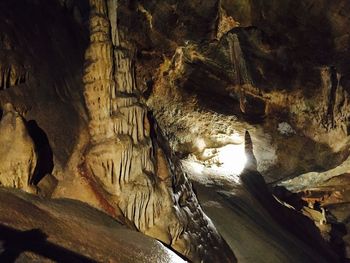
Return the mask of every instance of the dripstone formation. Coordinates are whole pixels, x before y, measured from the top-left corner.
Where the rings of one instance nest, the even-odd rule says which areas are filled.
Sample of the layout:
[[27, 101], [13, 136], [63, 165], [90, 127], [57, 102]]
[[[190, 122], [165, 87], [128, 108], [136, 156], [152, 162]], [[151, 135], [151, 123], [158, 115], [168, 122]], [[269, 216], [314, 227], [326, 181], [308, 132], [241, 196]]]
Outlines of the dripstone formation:
[[[349, 198], [350, 92], [350, 36], [350, 1], [304, 0], [297, 1], [195, 0], [0, 0], [0, 262], [12, 244], [18, 255], [18, 262], [53, 260], [71, 262], [60, 257], [91, 259], [100, 262], [178, 262], [181, 258], [193, 262], [245, 262], [249, 263], [342, 262], [350, 258]], [[47, 244], [60, 247], [62, 254], [43, 249]], [[32, 243], [36, 236], [39, 243]]]
[[91, 136], [90, 145], [86, 151], [85, 167], [101, 186], [108, 203], [119, 212], [115, 215], [123, 221], [123, 216], [129, 221], [140, 231], [169, 245], [186, 257], [193, 261], [204, 261], [211, 262], [218, 260], [230, 262], [234, 261], [234, 256], [228, 249], [210, 221], [202, 211], [194, 194], [190, 183], [182, 172], [177, 163], [173, 163], [169, 157], [170, 153], [166, 153], [157, 144], [152, 125], [147, 114], [147, 108], [140, 101], [135, 81], [133, 60], [135, 52], [132, 45], [127, 41], [125, 32], [117, 27], [117, 1], [91, 0], [90, 33], [90, 45], [86, 52], [86, 64], [84, 77], [86, 105], [89, 111], [89, 131]]
[[35, 189], [32, 185], [33, 176], [37, 161], [37, 157], [33, 141], [28, 133], [24, 119], [17, 113], [11, 104], [6, 104], [3, 109], [3, 115], [0, 122], [0, 186], [11, 187], [25, 190], [25, 191], [34, 193]]

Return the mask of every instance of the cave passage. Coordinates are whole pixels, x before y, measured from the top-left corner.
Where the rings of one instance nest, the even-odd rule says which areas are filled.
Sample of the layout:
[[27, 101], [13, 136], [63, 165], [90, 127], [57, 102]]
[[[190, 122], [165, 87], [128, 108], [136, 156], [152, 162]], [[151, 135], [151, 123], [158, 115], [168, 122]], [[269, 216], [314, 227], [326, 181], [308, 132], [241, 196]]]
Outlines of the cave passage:
[[34, 173], [32, 181], [33, 185], [37, 185], [44, 176], [52, 173], [54, 166], [53, 158], [53, 154], [47, 135], [44, 130], [40, 128], [35, 120], [31, 120], [27, 122], [27, 128], [29, 134], [33, 140], [38, 156], [37, 164]]

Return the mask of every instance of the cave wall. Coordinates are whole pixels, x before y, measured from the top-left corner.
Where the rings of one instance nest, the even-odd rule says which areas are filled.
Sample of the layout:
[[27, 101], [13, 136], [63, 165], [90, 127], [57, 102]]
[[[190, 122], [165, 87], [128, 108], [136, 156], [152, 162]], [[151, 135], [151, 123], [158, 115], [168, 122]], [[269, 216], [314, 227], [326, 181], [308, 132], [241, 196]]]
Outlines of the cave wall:
[[[196, 147], [191, 141], [202, 134], [196, 132], [192, 139], [184, 140], [184, 136], [191, 133], [191, 125], [186, 127], [186, 116], [197, 109], [202, 113], [211, 115], [210, 119], [214, 120], [217, 113], [221, 114], [220, 120], [230, 122], [236, 117], [238, 121], [231, 125], [223, 125], [219, 132], [225, 132], [226, 126], [233, 128], [242, 136], [245, 128], [251, 131], [253, 138], [257, 145], [257, 155], [260, 165], [259, 169], [270, 182], [314, 170], [320, 171], [336, 166], [348, 157], [349, 103], [349, 67], [347, 60], [349, 50], [348, 27], [349, 22], [345, 14], [349, 7], [347, 1], [317, 1], [298, 1], [207, 1], [203, 6], [193, 1], [197, 13], [207, 14], [206, 18], [196, 17], [196, 24], [192, 23], [192, 12], [182, 14], [182, 5], [169, 1], [154, 1], [140, 2], [134, 6], [135, 11], [132, 16], [130, 12], [125, 11], [125, 15], [133, 18], [126, 21], [127, 27], [133, 29], [133, 37], [139, 48], [136, 65], [138, 85], [149, 105], [172, 142], [173, 148], [181, 157]], [[163, 23], [161, 28], [155, 21], [154, 17], [165, 17], [166, 13], [170, 23]], [[177, 118], [183, 119], [178, 125], [185, 127], [176, 130], [172, 128]], [[290, 128], [291, 133], [280, 132], [286, 123]], [[181, 25], [184, 35], [177, 34], [176, 28]], [[200, 24], [203, 30], [196, 30]], [[206, 9], [211, 5], [211, 13]], [[215, 124], [211, 123], [211, 128], [215, 129]], [[208, 138], [208, 133], [201, 136]], [[160, 8], [153, 8], [159, 4]]]
[[89, 10], [88, 1], [78, 1], [74, 5], [56, 1], [39, 1], [21, 0], [19, 1], [4, 1], [0, 3], [1, 8], [0, 61], [1, 78], [0, 85], [0, 103], [1, 107], [9, 102], [13, 104], [16, 110], [28, 120], [35, 120], [48, 136], [58, 165], [65, 166], [76, 143], [80, 128], [85, 125], [86, 112], [84, 102], [82, 98], [82, 78], [84, 58], [84, 52], [88, 44], [88, 30], [84, 26]]
[[[236, 133], [242, 137], [246, 130], [250, 131], [255, 147], [259, 170], [269, 183], [312, 170], [324, 170], [337, 165], [348, 156], [349, 110], [349, 38], [347, 12], [350, 8], [346, 1], [228, 1], [224, 0], [194, 1], [104, 1], [100, 0], [78, 1], [9, 0], [0, 2], [0, 109], [10, 102], [14, 107], [12, 113], [26, 125], [33, 120], [43, 132], [52, 150], [55, 176], [60, 180], [54, 196], [80, 199], [104, 211], [123, 223], [163, 242], [193, 261], [207, 260], [211, 261], [224, 256], [227, 261], [234, 260], [234, 256], [202, 210], [178, 159], [192, 153], [200, 154], [204, 147], [220, 147], [228, 143], [237, 143], [231, 136]], [[23, 162], [32, 161], [35, 166], [38, 147], [33, 140], [26, 137], [29, 146]], [[34, 171], [31, 166], [21, 180], [29, 182]]]
[[[22, 153], [23, 158], [32, 159], [33, 163], [17, 187], [23, 189], [31, 183], [37, 185], [39, 194], [48, 191], [55, 197], [65, 197], [79, 199], [104, 211], [130, 227], [160, 240], [193, 261], [214, 260], [221, 253], [220, 257], [228, 261], [234, 261], [234, 256], [201, 209], [189, 182], [179, 166], [170, 160], [171, 151], [165, 152], [158, 144], [155, 123], [150, 123], [147, 107], [141, 102], [135, 79], [134, 59], [137, 50], [126, 37], [130, 31], [126, 28], [119, 29], [120, 20], [117, 5], [127, 10], [132, 7], [133, 2], [124, 2], [97, 0], [85, 1], [36, 1], [24, 0], [20, 2], [6, 1], [1, 3], [2, 20], [1, 47], [1, 86], [0, 95], [1, 109], [10, 102], [14, 107], [13, 113], [23, 117], [24, 132], [34, 122], [52, 149], [55, 180], [49, 173], [41, 180], [33, 177], [36, 168], [35, 158], [40, 151], [40, 145], [33, 145], [34, 135], [29, 144], [33, 156]], [[13, 176], [0, 174], [10, 180]], [[44, 188], [57, 186], [56, 190]], [[6, 109], [4, 115], [5, 124], [7, 116]], [[25, 163], [19, 168], [27, 169]], [[19, 138], [20, 134], [13, 134]]]

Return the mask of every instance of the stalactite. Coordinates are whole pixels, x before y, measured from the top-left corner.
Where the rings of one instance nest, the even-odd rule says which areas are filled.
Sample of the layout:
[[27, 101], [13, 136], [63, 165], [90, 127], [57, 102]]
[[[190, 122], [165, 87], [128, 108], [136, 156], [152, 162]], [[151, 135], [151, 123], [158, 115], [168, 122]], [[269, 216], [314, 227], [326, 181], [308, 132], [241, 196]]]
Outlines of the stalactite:
[[330, 83], [328, 101], [327, 106], [327, 110], [324, 117], [323, 124], [327, 129], [333, 129], [335, 126], [335, 118], [334, 114], [336, 101], [337, 90], [339, 86], [339, 80], [337, 74], [336, 68], [334, 67], [330, 67], [329, 71], [329, 75]]
[[231, 63], [235, 66], [234, 71], [235, 75], [235, 79], [239, 85], [250, 84], [252, 84], [252, 82], [247, 66], [240, 44], [237, 34], [229, 33], [228, 38], [229, 44], [229, 48]]
[[9, 64], [11, 65], [4, 64], [0, 64], [0, 91], [5, 90], [18, 85], [22, 84], [26, 82], [28, 77], [28, 72], [24, 70], [24, 68], [15, 64]]

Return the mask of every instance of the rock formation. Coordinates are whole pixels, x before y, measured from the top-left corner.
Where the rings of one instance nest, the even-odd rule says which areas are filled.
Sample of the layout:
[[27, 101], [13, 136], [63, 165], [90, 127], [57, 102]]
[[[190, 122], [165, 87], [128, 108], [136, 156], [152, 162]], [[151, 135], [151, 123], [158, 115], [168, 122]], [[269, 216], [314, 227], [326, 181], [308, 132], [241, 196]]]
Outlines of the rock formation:
[[138, 230], [167, 244], [186, 257], [195, 262], [203, 261], [212, 262], [219, 259], [218, 254], [220, 250], [220, 261], [235, 261], [233, 256], [215, 229], [210, 220], [202, 211], [194, 194], [190, 183], [177, 164], [166, 155], [162, 147], [158, 145], [156, 135], [151, 135], [155, 128], [150, 122], [146, 106], [141, 103], [136, 86], [134, 71], [134, 51], [132, 45], [128, 43], [126, 37], [127, 33], [119, 28], [117, 14], [117, 1], [91, 0], [90, 33], [90, 45], [86, 53], [86, 63], [84, 78], [85, 89], [84, 93], [90, 118], [89, 127], [91, 142], [86, 154], [85, 167], [103, 187], [113, 208], [117, 207], [121, 214], [116, 217], [124, 217], [135, 225]]
[[[182, 20], [178, 19], [172, 28], [167, 27], [168, 33], [164, 33], [164, 26], [154, 23], [152, 28], [148, 28], [148, 20], [140, 18], [138, 23], [148, 30], [147, 38], [143, 34], [134, 34], [140, 48], [145, 50], [137, 61], [139, 84], [152, 91], [147, 103], [154, 113], [159, 123], [168, 135], [173, 149], [181, 155], [186, 155], [193, 146], [197, 137], [210, 137], [207, 133], [197, 132], [189, 139], [193, 121], [186, 121], [196, 112], [209, 115], [214, 119], [219, 112], [224, 115], [219, 117], [221, 122], [232, 122], [219, 128], [220, 133], [226, 133], [228, 128], [242, 135], [245, 129], [249, 130], [253, 138], [259, 142], [256, 146], [259, 169], [264, 175], [268, 182], [274, 181], [315, 169], [328, 169], [344, 161], [348, 154], [348, 146], [347, 119], [349, 115], [348, 106], [349, 97], [348, 64], [346, 60], [348, 32], [343, 25], [348, 23], [340, 6], [348, 10], [349, 6], [344, 0], [338, 5], [333, 2], [322, 1], [316, 6], [312, 0], [305, 0], [298, 4], [292, 1], [281, 3], [262, 3], [258, 1], [216, 1], [212, 0], [195, 11], [206, 13], [211, 4], [217, 15], [216, 25], [213, 21], [210, 28], [206, 23], [211, 17], [197, 18], [197, 23], [206, 29], [206, 33], [198, 30], [194, 36], [186, 33], [193, 30], [194, 24], [184, 22], [182, 34], [178, 34], [177, 27], [181, 26]], [[167, 2], [156, 8], [160, 1], [153, 1], [143, 4], [150, 17], [172, 16], [180, 16], [183, 5], [173, 6]], [[276, 129], [282, 123], [288, 123], [296, 133], [285, 136]], [[209, 130], [216, 129], [216, 123], [209, 123]], [[305, 140], [308, 141], [306, 155], [304, 150]], [[174, 129], [174, 122], [182, 129]], [[150, 49], [157, 50], [153, 53], [146, 53]], [[278, 16], [281, 11], [284, 15]], [[319, 24], [323, 25], [321, 31]]]
[[[195, 112], [220, 119], [224, 124], [218, 127], [217, 121], [210, 124], [209, 132], [214, 129], [218, 129], [220, 133], [226, 133], [229, 128], [234, 133], [243, 134], [245, 128], [251, 131], [253, 138], [259, 141], [257, 148], [257, 158], [259, 162], [259, 170], [271, 181], [313, 169], [316, 162], [318, 167], [330, 168], [334, 163], [341, 163], [348, 154], [347, 143], [346, 121], [348, 114], [348, 94], [345, 87], [339, 87], [339, 75], [327, 67], [319, 67], [317, 73], [321, 80], [317, 85], [318, 91], [311, 99], [301, 94], [303, 89], [298, 86], [288, 91], [281, 91], [276, 87], [268, 87], [264, 89], [257, 78], [255, 70], [262, 62], [257, 59], [264, 48], [261, 33], [257, 28], [234, 28], [220, 39], [209, 44], [189, 44], [177, 49], [171, 59], [160, 66], [153, 87], [153, 92], [147, 101], [150, 108], [154, 110], [155, 115], [160, 124], [171, 139], [171, 144], [175, 151], [185, 154], [194, 147], [195, 137], [212, 138], [205, 128], [198, 131], [190, 139], [192, 127], [197, 123], [189, 120]], [[296, 132], [284, 137], [276, 128], [282, 123], [288, 123]], [[295, 157], [300, 154], [304, 156], [302, 149], [305, 140], [309, 140], [306, 158]], [[321, 154], [334, 151], [332, 162], [328, 155]], [[291, 157], [287, 154], [294, 149], [296, 153]], [[183, 129], [174, 129], [174, 122], [178, 125]], [[221, 112], [222, 104], [226, 105], [225, 110]]]
[[[341, 228], [348, 227], [347, 203], [349, 194], [343, 183], [348, 184], [350, 113], [349, 18], [350, 6], [347, 0], [258, 1], [234, 0], [179, 1], [169, 0], [1, 0], [0, 5], [0, 108], [4, 110], [0, 125], [0, 182], [2, 186], [20, 188], [47, 198], [68, 198], [80, 200], [106, 213], [130, 229], [160, 241], [186, 259], [196, 262], [236, 262], [235, 255], [241, 262], [315, 262], [343, 260], [348, 237]], [[8, 197], [5, 206], [10, 207], [12, 193]], [[274, 196], [270, 189], [279, 184]], [[87, 255], [80, 248], [75, 251]], [[107, 248], [100, 253], [110, 253]], [[13, 209], [22, 209], [20, 204]]]
[[33, 176], [37, 161], [37, 157], [34, 144], [28, 133], [25, 122], [21, 116], [17, 113], [11, 104], [5, 104], [3, 108], [3, 115], [0, 124], [0, 184], [1, 186], [17, 188], [32, 193], [36, 191], [33, 185]]

